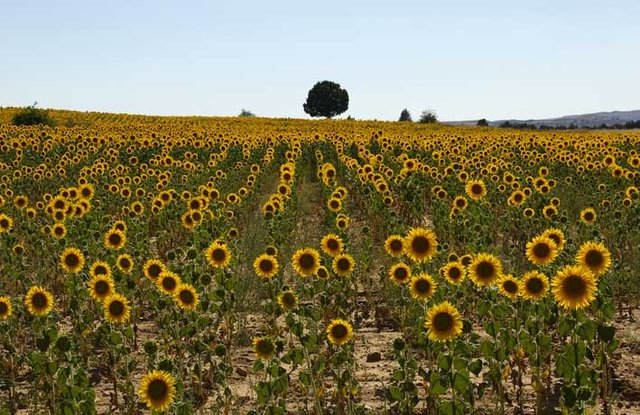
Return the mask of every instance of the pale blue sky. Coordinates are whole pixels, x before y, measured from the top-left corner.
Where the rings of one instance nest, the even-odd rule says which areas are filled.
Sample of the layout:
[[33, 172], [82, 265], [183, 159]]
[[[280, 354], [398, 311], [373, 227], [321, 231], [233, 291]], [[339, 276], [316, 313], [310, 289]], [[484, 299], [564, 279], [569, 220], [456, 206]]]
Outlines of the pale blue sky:
[[0, 3], [0, 106], [25, 106], [37, 100], [42, 107], [165, 115], [236, 115], [244, 107], [262, 116], [308, 118], [301, 107], [312, 84], [325, 79], [340, 83], [351, 95], [347, 114], [359, 119], [396, 120], [405, 106], [416, 119], [423, 109], [433, 108], [442, 120], [522, 118], [538, 118], [596, 111], [640, 109], [640, 1], [489, 1], [240, 1], [184, 1], [88, 0], [68, 1], [5, 0]]

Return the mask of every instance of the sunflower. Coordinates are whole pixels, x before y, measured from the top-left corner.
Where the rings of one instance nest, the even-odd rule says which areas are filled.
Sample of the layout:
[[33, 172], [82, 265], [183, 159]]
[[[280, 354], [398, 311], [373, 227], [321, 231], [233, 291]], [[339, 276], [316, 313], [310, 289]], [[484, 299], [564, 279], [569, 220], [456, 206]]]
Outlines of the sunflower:
[[138, 393], [141, 398], [146, 404], [149, 409], [160, 411], [164, 411], [169, 408], [174, 399], [175, 391], [175, 381], [173, 377], [170, 373], [164, 371], [154, 370], [146, 374], [141, 381], [141, 386]]
[[549, 284], [548, 277], [539, 271], [531, 271], [526, 273], [522, 278], [521, 285], [521, 294], [523, 298], [530, 300], [538, 300], [544, 297], [549, 289]]
[[150, 259], [145, 262], [143, 266], [143, 275], [150, 280], [155, 282], [162, 272], [166, 271], [166, 266], [162, 261], [155, 259]]
[[112, 273], [109, 264], [103, 261], [96, 261], [91, 265], [90, 270], [90, 276], [102, 276], [111, 277]]
[[590, 241], [582, 244], [579, 249], [576, 255], [576, 262], [580, 265], [588, 269], [593, 275], [597, 277], [605, 273], [610, 267], [612, 262], [611, 259], [611, 255], [609, 251], [602, 243]]
[[274, 256], [274, 257], [278, 255], [278, 250], [276, 246], [270, 245], [265, 249], [265, 252], [267, 255]]
[[353, 336], [353, 330], [352, 325], [348, 322], [342, 319], [333, 319], [326, 329], [327, 336], [330, 342], [336, 346], [340, 346], [345, 343], [351, 340]]
[[292, 258], [292, 265], [295, 270], [299, 275], [304, 276], [311, 276], [315, 274], [320, 266], [320, 256], [318, 252], [314, 249], [310, 248], [305, 248], [296, 251]]
[[516, 299], [520, 295], [521, 285], [519, 280], [510, 275], [505, 275], [499, 279], [497, 283], [500, 293], [505, 296], [511, 299]]
[[435, 233], [431, 230], [419, 227], [410, 229], [405, 239], [405, 252], [410, 259], [419, 263], [430, 259], [435, 255], [437, 247], [437, 242]]
[[116, 262], [116, 264], [119, 270], [123, 272], [123, 273], [127, 273], [131, 272], [134, 263], [133, 262], [133, 258], [128, 254], [121, 254], [117, 257]]
[[465, 186], [465, 191], [469, 197], [475, 200], [480, 200], [486, 196], [487, 192], [486, 186], [482, 180], [469, 180]]
[[431, 276], [427, 274], [419, 274], [412, 277], [409, 283], [410, 291], [413, 298], [419, 300], [426, 300], [430, 298], [434, 293], [437, 285]]
[[585, 224], [589, 225], [594, 224], [597, 218], [597, 214], [593, 208], [584, 208], [580, 213], [580, 220]]
[[397, 263], [390, 268], [389, 273], [390, 279], [397, 284], [405, 284], [409, 282], [411, 278], [411, 270], [409, 266], [404, 263]]
[[89, 293], [94, 300], [102, 302], [105, 298], [114, 293], [115, 293], [115, 288], [114, 283], [110, 275], [97, 274], [92, 276], [92, 277], [88, 283]]
[[327, 201], [327, 208], [333, 212], [336, 213], [342, 210], [342, 200], [338, 198], [332, 197]]
[[317, 271], [315, 275], [319, 278], [323, 280], [327, 280], [329, 277], [329, 273], [326, 267], [322, 266], [320, 266]]
[[523, 210], [523, 214], [525, 218], [533, 218], [535, 215], [535, 210], [529, 207]]
[[111, 228], [107, 233], [104, 239], [104, 243], [105, 247], [110, 249], [117, 250], [121, 249], [125, 245], [126, 241], [126, 237], [125, 233], [121, 230], [115, 228]]
[[443, 275], [449, 283], [454, 284], [459, 284], [465, 279], [466, 275], [466, 268], [461, 261], [450, 261], [441, 268], [440, 270]]
[[448, 341], [453, 339], [461, 333], [463, 324], [460, 314], [456, 308], [447, 301], [445, 301], [429, 309], [424, 323], [429, 339], [436, 341]]
[[171, 296], [173, 295], [176, 289], [181, 282], [181, 279], [178, 274], [167, 270], [163, 271], [156, 280], [156, 284], [159, 289], [164, 293]]
[[544, 265], [552, 263], [558, 255], [557, 247], [555, 243], [551, 238], [541, 235], [535, 237], [526, 244], [526, 251], [525, 251], [527, 259], [532, 263], [538, 265]]
[[129, 320], [130, 314], [130, 310], [129, 301], [122, 294], [114, 293], [105, 298], [103, 302], [103, 307], [105, 319], [111, 323], [123, 323]]
[[500, 260], [493, 255], [486, 253], [480, 253], [474, 257], [468, 267], [468, 271], [473, 282], [480, 287], [489, 286], [499, 279], [502, 274], [502, 268]]
[[279, 269], [279, 265], [277, 260], [275, 256], [268, 255], [266, 254], [262, 254], [256, 258], [253, 264], [254, 270], [256, 274], [260, 277], [264, 279], [269, 279], [273, 277], [278, 273]]
[[5, 296], [0, 296], [0, 320], [5, 320], [8, 318], [12, 315], [12, 305], [9, 297]]
[[279, 294], [277, 298], [277, 301], [284, 311], [289, 311], [296, 308], [298, 303], [297, 295], [291, 290], [286, 290]]
[[355, 265], [355, 260], [351, 255], [345, 254], [341, 254], [334, 257], [332, 265], [332, 268], [335, 273], [340, 276], [346, 276], [350, 274], [353, 270]]
[[467, 199], [463, 196], [462, 195], [458, 195], [453, 199], [452, 206], [454, 208], [459, 210], [457, 211], [462, 211], [466, 209], [468, 205]]
[[597, 288], [594, 275], [586, 268], [579, 265], [567, 266], [557, 272], [552, 281], [552, 290], [555, 300], [562, 308], [574, 310], [588, 306], [595, 298]]
[[390, 235], [386, 240], [384, 246], [386, 251], [390, 256], [395, 257], [399, 257], [403, 255], [404, 249], [404, 238], [399, 235]]
[[54, 297], [49, 291], [39, 286], [32, 286], [27, 293], [24, 300], [25, 305], [29, 313], [35, 316], [46, 316], [52, 310], [54, 302]]
[[186, 310], [194, 310], [197, 306], [199, 302], [199, 297], [197, 293], [194, 288], [190, 285], [185, 283], [180, 283], [173, 292], [173, 297], [175, 301], [181, 309]]
[[80, 272], [84, 265], [85, 261], [84, 256], [80, 250], [76, 248], [65, 248], [60, 257], [60, 263], [62, 267], [66, 272], [71, 273], [76, 273]]
[[205, 251], [205, 255], [206, 259], [210, 266], [217, 268], [225, 268], [229, 264], [231, 259], [231, 255], [227, 246], [225, 243], [218, 240], [214, 240]]
[[344, 249], [344, 244], [341, 238], [335, 234], [331, 233], [324, 236], [321, 241], [321, 247], [324, 252], [331, 256], [335, 256], [339, 254]]
[[564, 234], [562, 230], [555, 228], [548, 228], [540, 235], [550, 238], [556, 245], [558, 251], [560, 251], [564, 248], [566, 239]]
[[270, 338], [266, 337], [258, 337], [253, 339], [253, 348], [256, 355], [259, 359], [266, 360], [270, 359], [274, 355], [276, 351], [276, 346], [274, 342]]
[[50, 235], [57, 239], [61, 239], [65, 237], [67, 233], [67, 229], [63, 223], [57, 223], [53, 225], [52, 224], [51, 231]]

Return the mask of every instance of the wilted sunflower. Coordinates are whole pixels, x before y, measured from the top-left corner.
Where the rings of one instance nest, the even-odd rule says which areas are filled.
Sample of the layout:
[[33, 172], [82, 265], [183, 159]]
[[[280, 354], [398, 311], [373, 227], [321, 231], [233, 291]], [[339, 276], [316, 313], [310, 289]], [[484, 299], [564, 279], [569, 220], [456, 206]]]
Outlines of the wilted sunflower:
[[484, 253], [480, 253], [474, 257], [468, 267], [468, 271], [473, 282], [480, 287], [489, 286], [496, 282], [502, 275], [502, 266], [500, 260], [492, 254]]
[[521, 286], [521, 294], [523, 298], [530, 300], [539, 300], [545, 296], [549, 289], [549, 284], [548, 277], [539, 271], [529, 271], [522, 277]]
[[315, 275], [317, 271], [320, 266], [320, 256], [318, 252], [314, 249], [310, 248], [303, 248], [305, 249], [300, 249], [295, 252], [292, 258], [292, 265], [294, 269], [299, 275], [304, 276], [310, 276]]
[[185, 283], [180, 283], [177, 287], [173, 292], [173, 297], [175, 301], [181, 309], [186, 310], [194, 310], [197, 306], [199, 302], [199, 297], [197, 293], [194, 288], [190, 285]]
[[405, 239], [405, 252], [408, 257], [415, 262], [423, 262], [432, 258], [436, 254], [437, 246], [436, 234], [431, 230], [419, 227], [410, 229]]
[[411, 295], [414, 299], [421, 300], [427, 300], [434, 294], [437, 284], [430, 275], [424, 273], [422, 274], [414, 275], [411, 279], [409, 284]]
[[89, 293], [93, 299], [101, 302], [107, 297], [115, 292], [115, 288], [114, 283], [110, 275], [97, 274], [92, 277], [88, 283]]
[[397, 284], [405, 284], [409, 282], [411, 278], [411, 268], [407, 264], [403, 263], [397, 263], [392, 266], [389, 271], [389, 275], [391, 280]]
[[167, 270], [164, 270], [159, 276], [156, 280], [156, 284], [159, 289], [164, 293], [172, 297], [176, 289], [181, 282], [181, 279], [178, 274]]
[[469, 197], [475, 200], [480, 200], [486, 196], [487, 192], [485, 184], [482, 180], [469, 180], [465, 186], [465, 191]]
[[565, 236], [562, 230], [555, 228], [548, 228], [540, 235], [550, 238], [556, 245], [558, 251], [563, 250], [565, 243]]
[[128, 299], [122, 295], [117, 293], [113, 293], [104, 299], [103, 303], [103, 307], [105, 319], [111, 323], [123, 323], [129, 320], [130, 316], [130, 308]]
[[466, 268], [461, 261], [450, 261], [441, 268], [440, 270], [443, 275], [449, 283], [454, 284], [459, 284], [465, 279], [466, 275]]
[[353, 270], [355, 265], [355, 260], [351, 255], [345, 254], [341, 254], [334, 257], [332, 265], [332, 268], [335, 273], [340, 276], [346, 276], [350, 274]]
[[253, 348], [255, 353], [258, 358], [265, 360], [269, 359], [275, 354], [276, 350], [276, 346], [274, 342], [270, 338], [266, 337], [259, 337], [253, 339]]
[[205, 255], [206, 259], [210, 266], [217, 268], [225, 268], [229, 264], [231, 259], [231, 255], [227, 246], [225, 243], [218, 240], [214, 240], [205, 251]]
[[296, 308], [298, 303], [297, 295], [291, 290], [286, 290], [279, 294], [277, 298], [277, 303], [281, 306], [283, 310], [288, 311]]
[[175, 381], [173, 377], [170, 373], [163, 371], [155, 370], [151, 372], [148, 372], [141, 381], [141, 386], [138, 393], [141, 398], [146, 404], [149, 409], [160, 411], [164, 411], [169, 408], [174, 399], [175, 391]]
[[339, 254], [343, 250], [344, 244], [341, 238], [335, 234], [331, 233], [324, 236], [321, 241], [321, 247], [324, 252], [331, 256], [335, 256]]
[[124, 273], [130, 273], [133, 267], [133, 258], [128, 254], [121, 254], [117, 257], [116, 262], [116, 264], [119, 270], [123, 272]]
[[425, 326], [429, 339], [442, 342], [452, 340], [462, 332], [462, 320], [460, 314], [456, 308], [447, 301], [445, 301], [429, 309], [425, 321]]
[[511, 299], [516, 299], [520, 294], [520, 286], [521, 284], [519, 280], [515, 278], [511, 275], [505, 275], [499, 279], [497, 283], [498, 287], [501, 294]]
[[597, 218], [597, 214], [593, 208], [584, 208], [580, 213], [580, 220], [585, 224], [589, 225], [594, 224]]
[[256, 274], [260, 277], [264, 279], [269, 279], [273, 277], [278, 273], [279, 269], [279, 265], [276, 257], [266, 254], [262, 254], [256, 258], [253, 264], [254, 270]]
[[610, 267], [612, 262], [611, 259], [611, 255], [609, 251], [602, 243], [590, 241], [582, 244], [579, 249], [576, 255], [576, 262], [580, 265], [590, 270], [593, 275], [597, 277], [605, 273]]
[[8, 318], [12, 315], [12, 305], [9, 297], [5, 296], [0, 296], [0, 320], [5, 320]]
[[49, 291], [39, 286], [32, 286], [27, 293], [24, 300], [25, 305], [29, 313], [35, 316], [46, 316], [52, 310], [54, 302], [54, 297]]
[[588, 306], [595, 298], [597, 288], [594, 275], [587, 269], [577, 264], [572, 266], [567, 266], [557, 272], [552, 281], [551, 285], [554, 298], [561, 307], [574, 310]]
[[350, 323], [345, 320], [341, 319], [333, 319], [329, 325], [326, 330], [327, 336], [330, 342], [337, 346], [339, 346], [351, 340], [353, 336], [353, 329]]
[[126, 237], [124, 232], [118, 229], [112, 228], [107, 233], [104, 239], [104, 243], [105, 247], [110, 249], [117, 250], [121, 249], [125, 245], [126, 241]]
[[60, 257], [60, 263], [62, 267], [66, 272], [71, 273], [78, 273], [83, 268], [85, 261], [84, 256], [80, 250], [76, 248], [65, 248]]
[[163, 262], [157, 259], [150, 259], [145, 262], [143, 266], [143, 275], [150, 280], [155, 282], [162, 272], [166, 271], [166, 267]]
[[386, 239], [384, 247], [389, 256], [395, 257], [399, 257], [403, 255], [404, 251], [404, 238], [399, 235], [391, 235]]
[[544, 265], [552, 263], [558, 255], [557, 247], [554, 241], [550, 238], [539, 234], [526, 244], [526, 251], [525, 251], [527, 259], [532, 263], [538, 265]]

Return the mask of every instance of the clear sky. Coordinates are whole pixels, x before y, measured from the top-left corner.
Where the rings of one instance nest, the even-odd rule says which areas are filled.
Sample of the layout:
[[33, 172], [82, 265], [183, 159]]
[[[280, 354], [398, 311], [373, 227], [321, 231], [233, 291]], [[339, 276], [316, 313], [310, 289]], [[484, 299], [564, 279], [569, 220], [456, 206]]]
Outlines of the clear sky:
[[38, 101], [40, 107], [163, 115], [237, 115], [243, 107], [261, 116], [309, 118], [301, 108], [309, 90], [317, 81], [330, 80], [340, 83], [350, 94], [349, 110], [343, 115], [361, 119], [397, 120], [402, 109], [407, 107], [415, 119], [426, 108], [434, 109], [441, 120], [539, 118], [597, 111], [640, 109], [640, 1], [633, 0], [427, 1], [269, 1], [57, 0], [0, 1], [0, 106], [23, 106]]

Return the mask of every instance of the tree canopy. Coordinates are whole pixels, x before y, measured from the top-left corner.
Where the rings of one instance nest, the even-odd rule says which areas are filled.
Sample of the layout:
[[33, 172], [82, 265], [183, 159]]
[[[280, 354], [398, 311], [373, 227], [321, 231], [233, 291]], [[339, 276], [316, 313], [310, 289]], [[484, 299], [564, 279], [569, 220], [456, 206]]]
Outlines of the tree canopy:
[[304, 112], [313, 117], [322, 117], [331, 118], [344, 112], [348, 109], [349, 97], [347, 91], [336, 82], [326, 81], [317, 82], [309, 92], [307, 99], [303, 106]]

